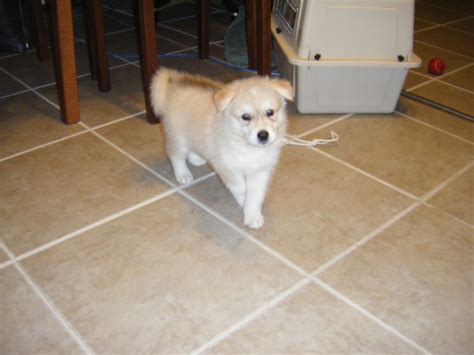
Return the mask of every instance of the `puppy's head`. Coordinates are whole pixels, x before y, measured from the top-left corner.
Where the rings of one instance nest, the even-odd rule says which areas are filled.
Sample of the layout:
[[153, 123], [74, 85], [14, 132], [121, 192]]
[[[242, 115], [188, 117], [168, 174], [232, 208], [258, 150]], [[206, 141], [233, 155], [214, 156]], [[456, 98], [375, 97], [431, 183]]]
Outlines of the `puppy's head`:
[[258, 77], [253, 78], [238, 80], [228, 84], [214, 94], [214, 99], [217, 109], [220, 114], [222, 119], [228, 120], [228, 122], [235, 132], [249, 144], [253, 146], [262, 147], [269, 146], [276, 141], [282, 138], [286, 130], [286, 100], [292, 100], [292, 89], [291, 85], [288, 81], [280, 79], [274, 79]]

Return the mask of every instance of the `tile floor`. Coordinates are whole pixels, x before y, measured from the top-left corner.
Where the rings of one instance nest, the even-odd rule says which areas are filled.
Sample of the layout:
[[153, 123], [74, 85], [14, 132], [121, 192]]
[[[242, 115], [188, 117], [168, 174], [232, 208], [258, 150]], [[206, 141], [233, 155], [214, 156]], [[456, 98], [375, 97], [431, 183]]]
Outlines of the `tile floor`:
[[[132, 17], [126, 12], [106, 10], [107, 39], [111, 55], [112, 92], [101, 94], [89, 77], [80, 13], [76, 13], [77, 61], [82, 122], [72, 126], [63, 126], [59, 117], [51, 63], [39, 63], [34, 53], [0, 56], [0, 354], [141, 353], [392, 353], [396, 354], [429, 353], [473, 354], [474, 350], [473, 149], [474, 135], [473, 124], [403, 97], [392, 115], [300, 115], [290, 106], [290, 132], [307, 138], [326, 137], [332, 128], [342, 137], [337, 144], [319, 148], [285, 147], [264, 208], [267, 224], [258, 232], [243, 227], [241, 211], [209, 167], [193, 168], [196, 180], [188, 186], [177, 187], [163, 148], [163, 137], [159, 125], [148, 125], [143, 116], [143, 102]], [[468, 1], [433, 0], [416, 2], [415, 52], [426, 60], [441, 55], [447, 62], [446, 74], [437, 78], [426, 73], [425, 67], [410, 72], [404, 88], [472, 115], [474, 111], [473, 86], [474, 55], [472, 51], [474, 10]], [[158, 53], [196, 53], [194, 7], [186, 3], [160, 12]], [[243, 75], [215, 62], [184, 57], [161, 58], [162, 64], [228, 81]], [[212, 18], [212, 55], [223, 60], [223, 36], [229, 17], [215, 9]]]

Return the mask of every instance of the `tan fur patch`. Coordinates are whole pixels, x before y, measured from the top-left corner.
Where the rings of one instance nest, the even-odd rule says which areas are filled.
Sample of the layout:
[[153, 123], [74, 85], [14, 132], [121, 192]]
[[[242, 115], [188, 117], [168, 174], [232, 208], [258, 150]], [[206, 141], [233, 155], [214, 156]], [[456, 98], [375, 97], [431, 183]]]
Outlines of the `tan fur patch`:
[[222, 88], [223, 84], [213, 80], [203, 77], [185, 74], [181, 73], [181, 75], [177, 76], [170, 76], [169, 79], [171, 83], [176, 85], [183, 86], [193, 86], [205, 89], [212, 90], [216, 91]]

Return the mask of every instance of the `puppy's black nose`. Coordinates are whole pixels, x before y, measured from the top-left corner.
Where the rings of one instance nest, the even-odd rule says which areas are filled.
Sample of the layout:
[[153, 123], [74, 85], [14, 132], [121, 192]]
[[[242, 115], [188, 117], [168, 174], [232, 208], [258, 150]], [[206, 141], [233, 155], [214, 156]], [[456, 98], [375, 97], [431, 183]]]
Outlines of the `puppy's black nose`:
[[268, 141], [269, 135], [269, 133], [265, 130], [261, 130], [263, 131], [258, 132], [257, 137], [260, 143], [266, 143]]

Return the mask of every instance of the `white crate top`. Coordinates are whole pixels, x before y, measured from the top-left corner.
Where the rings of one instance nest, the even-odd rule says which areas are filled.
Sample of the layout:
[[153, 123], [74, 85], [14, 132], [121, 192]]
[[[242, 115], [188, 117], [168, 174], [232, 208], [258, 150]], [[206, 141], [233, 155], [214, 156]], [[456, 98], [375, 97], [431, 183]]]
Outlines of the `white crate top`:
[[299, 59], [313, 60], [315, 56], [319, 55], [321, 59], [343, 60], [394, 61], [402, 60], [412, 60], [414, 15], [414, 0], [367, 0], [363, 1], [353, 0], [276, 0], [273, 9], [273, 19], [279, 33], [283, 37]]

